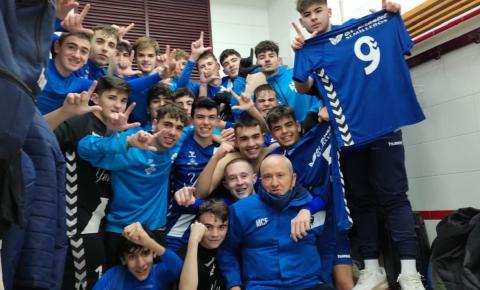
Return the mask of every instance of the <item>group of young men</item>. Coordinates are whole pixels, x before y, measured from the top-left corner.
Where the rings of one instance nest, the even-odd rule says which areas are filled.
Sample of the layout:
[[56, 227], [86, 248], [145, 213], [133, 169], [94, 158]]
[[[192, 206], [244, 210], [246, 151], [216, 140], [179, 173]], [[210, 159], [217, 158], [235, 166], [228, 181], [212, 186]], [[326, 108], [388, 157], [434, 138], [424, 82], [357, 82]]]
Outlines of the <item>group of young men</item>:
[[[314, 50], [320, 44], [343, 45], [349, 38], [389, 21], [397, 21], [400, 5], [382, 0], [383, 9], [357, 31], [355, 21], [336, 27], [330, 24], [331, 11], [325, 0], [297, 0], [300, 23], [313, 37], [306, 40], [295, 23], [297, 34], [291, 46], [297, 53], [294, 69], [281, 66], [278, 44], [268, 40], [258, 43], [254, 50], [256, 65], [233, 49], [224, 50], [218, 60], [203, 42], [203, 33], [192, 43], [190, 53], [167, 46], [163, 55], [157, 42], [149, 37], [139, 37], [132, 46], [123, 38], [130, 28], [107, 25], [86, 29], [82, 23], [90, 4], [80, 13], [67, 14], [69, 1], [59, 1], [58, 28], [64, 30], [52, 46], [53, 56], [48, 66], [46, 86], [38, 97], [37, 106], [55, 133], [67, 163], [66, 182], [68, 252], [62, 289], [257, 289], [384, 289], [388, 288], [385, 270], [380, 267], [376, 209], [380, 206], [386, 209], [388, 221], [401, 258], [402, 270], [398, 280], [402, 289], [424, 289], [415, 265], [415, 236], [412, 211], [406, 195], [407, 188], [401, 131], [389, 125], [365, 134], [356, 128], [365, 126], [365, 108], [372, 100], [344, 101], [341, 86], [357, 86], [353, 75], [347, 84], [325, 74], [336, 63], [320, 65], [315, 58], [343, 58], [343, 52], [324, 53], [325, 49]], [[380, 59], [376, 40], [371, 37], [356, 43], [352, 55], [369, 64], [365, 70], [367, 76], [384, 64]], [[348, 185], [349, 203], [365, 266], [355, 286], [348, 234], [352, 221], [345, 198], [344, 182]], [[403, 36], [404, 52], [380, 43], [383, 55], [389, 49], [401, 59], [408, 49], [408, 40]], [[190, 79], [195, 65], [200, 75], [199, 83]], [[398, 125], [415, 122], [400, 115]], [[370, 89], [378, 95], [387, 93], [380, 87]], [[384, 110], [381, 118], [389, 118], [390, 111]], [[423, 115], [418, 110], [415, 121], [420, 121]], [[392, 33], [386, 39], [403, 37]], [[343, 68], [342, 74], [349, 75], [348, 68]], [[398, 86], [409, 86], [407, 80]], [[226, 76], [220, 77], [221, 66]]]

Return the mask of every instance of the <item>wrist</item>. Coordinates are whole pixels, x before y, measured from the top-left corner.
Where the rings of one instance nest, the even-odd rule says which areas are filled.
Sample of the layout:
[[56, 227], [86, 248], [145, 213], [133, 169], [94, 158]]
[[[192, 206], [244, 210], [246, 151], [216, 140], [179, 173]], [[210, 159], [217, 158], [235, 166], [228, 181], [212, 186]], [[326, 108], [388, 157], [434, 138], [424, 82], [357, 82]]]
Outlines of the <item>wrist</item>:
[[200, 55], [196, 53], [191, 53], [190, 58], [189, 56], [189, 61], [196, 63]]
[[201, 240], [202, 239], [199, 239], [190, 235], [189, 242], [189, 246], [192, 247], [196, 247], [200, 244]]
[[212, 159], [216, 162], [217, 162], [223, 158], [226, 154], [224, 154], [220, 152], [219, 154], [218, 150], [212, 157]]
[[311, 215], [315, 208], [314, 209], [314, 205], [310, 204], [308, 204], [303, 207], [302, 208], [299, 212], [306, 211], [308, 211], [310, 215]]
[[153, 250], [154, 246], [156, 245], [156, 241], [154, 239], [149, 236], [145, 239], [145, 243], [144, 241], [143, 246], [144, 246], [148, 248]]
[[132, 142], [133, 135], [127, 137], [127, 143], [126, 141], [127, 148], [132, 147], [133, 147]]
[[58, 112], [59, 116], [64, 120], [71, 118], [71, 117], [75, 116], [75, 113], [70, 111], [66, 108], [63, 105]]

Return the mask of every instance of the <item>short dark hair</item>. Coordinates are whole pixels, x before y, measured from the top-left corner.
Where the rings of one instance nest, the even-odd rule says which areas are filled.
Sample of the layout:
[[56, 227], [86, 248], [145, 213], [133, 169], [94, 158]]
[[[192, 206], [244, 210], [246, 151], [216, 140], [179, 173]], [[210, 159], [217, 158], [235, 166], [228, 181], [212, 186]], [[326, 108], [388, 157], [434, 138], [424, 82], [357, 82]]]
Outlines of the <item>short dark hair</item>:
[[225, 50], [221, 52], [219, 59], [220, 61], [220, 63], [223, 67], [223, 61], [228, 57], [232, 55], [234, 55], [240, 58], [241, 58], [241, 56], [239, 52], [234, 49], [225, 49]]
[[80, 32], [62, 32], [59, 38], [58, 39], [59, 44], [62, 45], [66, 38], [73, 36], [86, 40], [90, 42], [92, 38], [92, 36], [88, 34]]
[[237, 132], [237, 129], [241, 128], [254, 127], [259, 126], [261, 130], [262, 133], [266, 132], [266, 129], [263, 124], [262, 125], [259, 121], [248, 114], [245, 113], [241, 115], [237, 121], [234, 126], [234, 131]]
[[210, 199], [206, 201], [199, 207], [199, 210], [197, 215], [197, 219], [199, 219], [202, 215], [206, 213], [210, 213], [212, 214], [223, 222], [228, 221], [229, 215], [229, 211], [228, 207], [225, 203], [225, 202], [219, 199]]
[[204, 52], [198, 57], [197, 62], [197, 70], [198, 68], [198, 64], [200, 60], [205, 59], [210, 57], [214, 59], [214, 61], [218, 63], [218, 61], [216, 57], [215, 56], [212, 51], [209, 50]]
[[276, 92], [272, 85], [268, 84], [262, 84], [255, 88], [254, 93], [254, 101], [256, 101], [257, 97], [258, 94], [265, 91], [273, 91], [275, 94], [276, 97]]
[[117, 29], [113, 27], [111, 26], [113, 25], [100, 24], [96, 24], [92, 29], [94, 32], [99, 31], [101, 31], [108, 36], [112, 36], [115, 37], [115, 38], [118, 44], [118, 42], [120, 37]]
[[[135, 243], [129, 240], [123, 236], [121, 236], [120, 245], [118, 249], [117, 255], [120, 257], [124, 257], [124, 255], [131, 253], [139, 252], [143, 250], [144, 246]], [[149, 229], [142, 225], [143, 228], [148, 235], [149, 237], [154, 238], [154, 234]]]
[[157, 112], [157, 118], [155, 119], [159, 120], [168, 115], [172, 118], [175, 119], [180, 120], [184, 125], [188, 123], [189, 119], [189, 118], [184, 109], [177, 105], [177, 104], [172, 103], [170, 104], [164, 104], [166, 105], [160, 107]]
[[116, 89], [127, 94], [127, 96], [129, 96], [131, 92], [131, 88], [127, 81], [123, 79], [117, 77], [111, 76], [102, 76], [97, 80], [97, 84], [94, 93], [95, 93], [100, 96], [101, 95], [106, 91], [113, 89]]
[[128, 44], [124, 42], [119, 42], [116, 47], [117, 51], [123, 52], [127, 52], [129, 54], [131, 53], [132, 49], [131, 45]]
[[147, 96], [148, 98], [148, 105], [153, 99], [157, 99], [161, 96], [168, 100], [174, 101], [173, 97], [173, 93], [168, 85], [162, 83], [158, 83], [152, 87], [149, 91]]
[[181, 89], [177, 89], [173, 95], [173, 99], [175, 100], [182, 97], [187, 96], [195, 100], [196, 99], [194, 93], [190, 90], [186, 88], [179, 88]]
[[270, 130], [272, 128], [273, 124], [278, 122], [279, 121], [284, 118], [291, 118], [296, 121], [297, 120], [295, 114], [294, 110], [291, 107], [283, 105], [274, 108], [267, 114], [266, 119], [267, 124]]
[[219, 107], [215, 101], [207, 97], [199, 97], [194, 103], [192, 107], [192, 117], [194, 116], [196, 109], [201, 109], [201, 108], [209, 110], [214, 109], [216, 109], [218, 116], [219, 111]]
[[279, 47], [275, 42], [268, 40], [264, 40], [266, 41], [262, 41], [255, 46], [255, 54], [256, 58], [260, 53], [263, 53], [267, 51], [272, 51], [276, 53], [278, 56], [279, 52]]
[[327, 0], [297, 0], [296, 6], [296, 10], [300, 13], [304, 13], [302, 12], [309, 7], [314, 4], [318, 4], [327, 5]]

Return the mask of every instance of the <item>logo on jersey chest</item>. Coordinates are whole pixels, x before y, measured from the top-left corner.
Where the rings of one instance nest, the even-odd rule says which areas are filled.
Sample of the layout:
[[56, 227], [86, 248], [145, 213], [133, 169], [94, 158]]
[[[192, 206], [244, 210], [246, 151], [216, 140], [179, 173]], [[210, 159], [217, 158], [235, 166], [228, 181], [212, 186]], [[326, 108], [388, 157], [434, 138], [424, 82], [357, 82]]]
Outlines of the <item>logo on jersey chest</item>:
[[268, 217], [263, 217], [265, 218], [260, 218], [256, 220], [256, 227], [258, 228], [266, 225], [269, 221]]
[[292, 81], [289, 85], [289, 89], [292, 91], [297, 92], [294, 82]]
[[308, 163], [308, 167], [313, 167], [318, 157], [322, 156], [327, 160], [328, 164], [331, 164], [331, 160], [330, 153], [331, 147], [329, 142], [331, 138], [331, 126], [330, 128], [329, 126], [327, 131], [322, 137], [319, 144], [312, 155], [312, 159], [310, 163]]
[[188, 156], [189, 160], [187, 164], [187, 165], [191, 165], [196, 166], [198, 165], [198, 163], [196, 159], [196, 152], [194, 151], [188, 151]]
[[329, 39], [332, 44], [332, 45], [336, 45], [337, 44], [342, 40], [343, 36], [343, 34], [340, 34], [338, 35], [333, 38], [329, 38]]
[[147, 163], [149, 166], [144, 170], [147, 175], [149, 175], [156, 171], [157, 169], [153, 159], [148, 159]]
[[366, 32], [374, 28], [386, 23], [388, 20], [388, 13], [385, 13], [365, 23], [343, 33], [344, 39], [349, 39], [356, 36]]
[[98, 169], [96, 173], [96, 179], [95, 183], [102, 182], [111, 182], [110, 175], [110, 174], [103, 169]]

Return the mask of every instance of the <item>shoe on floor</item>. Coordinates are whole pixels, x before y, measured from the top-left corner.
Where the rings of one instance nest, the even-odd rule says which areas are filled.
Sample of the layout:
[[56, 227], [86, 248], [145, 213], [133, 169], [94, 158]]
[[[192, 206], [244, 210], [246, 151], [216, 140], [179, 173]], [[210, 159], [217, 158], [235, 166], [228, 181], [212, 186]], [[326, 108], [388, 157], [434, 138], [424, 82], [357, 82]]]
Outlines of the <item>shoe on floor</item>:
[[402, 290], [425, 290], [425, 289], [421, 280], [421, 276], [419, 273], [415, 273], [407, 274], [403, 273], [398, 276], [397, 282], [399, 283]]
[[386, 274], [384, 268], [381, 267], [377, 270], [361, 270], [359, 278], [356, 285], [352, 290], [381, 290], [388, 289], [388, 284]]

